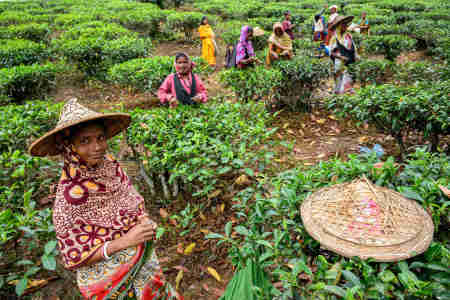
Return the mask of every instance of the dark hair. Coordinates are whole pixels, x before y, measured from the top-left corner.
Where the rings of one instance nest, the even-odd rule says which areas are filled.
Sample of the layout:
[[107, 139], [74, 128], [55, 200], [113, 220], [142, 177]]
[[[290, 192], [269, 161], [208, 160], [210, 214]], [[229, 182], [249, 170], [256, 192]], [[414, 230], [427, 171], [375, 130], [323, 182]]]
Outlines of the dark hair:
[[200, 25], [203, 25], [204, 21], [208, 19], [207, 18], [206, 16], [203, 16], [201, 19]]
[[189, 60], [189, 57], [187, 56], [188, 55], [182, 52], [179, 52], [175, 54], [175, 62], [177, 62], [179, 58], [184, 57], [188, 60]]
[[248, 25], [248, 30], [247, 34], [253, 33], [253, 27], [249, 26]]
[[319, 14], [318, 14], [314, 16], [314, 18], [316, 22], [320, 19], [321, 15]]
[[291, 14], [292, 13], [288, 10], [284, 12], [285, 17], [286, 16]]

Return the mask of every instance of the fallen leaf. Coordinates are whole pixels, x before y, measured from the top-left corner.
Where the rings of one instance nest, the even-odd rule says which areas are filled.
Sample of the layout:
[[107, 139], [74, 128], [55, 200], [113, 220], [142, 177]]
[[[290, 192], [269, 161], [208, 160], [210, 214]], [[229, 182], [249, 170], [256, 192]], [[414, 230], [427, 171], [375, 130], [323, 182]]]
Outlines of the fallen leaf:
[[204, 234], [206, 235], [210, 233], [210, 231], [206, 229], [201, 229], [200, 231]]
[[180, 283], [183, 277], [183, 272], [184, 274], [183, 270], [179, 270], [179, 271], [176, 277], [176, 290], [180, 289], [179, 288]]
[[199, 215], [201, 219], [201, 220], [206, 221], [207, 219], [205, 215], [201, 212], [200, 211]]
[[178, 225], [176, 220], [174, 219], [169, 219], [169, 221], [173, 226], [177, 226]]
[[327, 117], [333, 120], [337, 120], [337, 119], [334, 115], [330, 115]]
[[225, 208], [225, 204], [223, 202], [219, 207], [219, 212], [223, 214]]
[[250, 183], [249, 179], [248, 178], [244, 173], [243, 175], [239, 176], [235, 181], [236, 184], [241, 185], [246, 185]]
[[304, 131], [301, 129], [299, 129], [299, 134], [302, 136], [304, 136]]
[[277, 133], [277, 136], [279, 139], [283, 139], [283, 136], [279, 133]]
[[148, 125], [144, 123], [140, 123], [140, 126], [146, 129], [149, 129], [149, 126]]
[[384, 162], [377, 162], [379, 163], [375, 163], [373, 166], [374, 168], [379, 169], [383, 167], [384, 166]]
[[295, 134], [293, 130], [289, 129], [288, 128], [287, 132], [293, 135]]
[[322, 153], [318, 155], [317, 158], [323, 158], [327, 155], [324, 153]]
[[294, 147], [293, 152], [295, 153], [299, 153], [297, 154], [301, 153], [301, 150], [298, 148]]
[[286, 129], [289, 125], [289, 123], [285, 123], [283, 126], [283, 129]]
[[196, 243], [192, 243], [186, 247], [184, 251], [184, 255], [189, 255], [191, 252], [192, 254], [192, 252], [196, 245]]
[[162, 208], [160, 208], [159, 211], [161, 217], [164, 218], [164, 219], [168, 217], [168, 214], [166, 210]]
[[367, 136], [362, 136], [358, 138], [358, 142], [361, 144], [366, 143], [369, 139], [369, 137]]
[[220, 195], [222, 191], [219, 189], [218, 189], [214, 191], [208, 195], [208, 199], [211, 199], [216, 197]]
[[177, 265], [179, 266], [174, 266], [173, 268], [180, 271], [181, 270], [184, 272], [188, 273], [189, 271], [187, 268], [181, 265]]
[[177, 246], [177, 251], [176, 249], [177, 253], [182, 254], [184, 254], [183, 247], [183, 243], [179, 243]]
[[207, 269], [210, 274], [218, 281], [221, 282], [221, 278], [217, 271], [213, 268], [212, 267], [208, 267]]
[[213, 288], [213, 291], [216, 296], [220, 297], [224, 294], [224, 290], [222, 289], [217, 288]]
[[202, 285], [203, 289], [204, 289], [208, 292], [209, 292], [209, 288], [207, 284], [205, 283]]
[[319, 119], [315, 121], [317, 122], [317, 123], [322, 125], [323, 124], [327, 121], [324, 119]]

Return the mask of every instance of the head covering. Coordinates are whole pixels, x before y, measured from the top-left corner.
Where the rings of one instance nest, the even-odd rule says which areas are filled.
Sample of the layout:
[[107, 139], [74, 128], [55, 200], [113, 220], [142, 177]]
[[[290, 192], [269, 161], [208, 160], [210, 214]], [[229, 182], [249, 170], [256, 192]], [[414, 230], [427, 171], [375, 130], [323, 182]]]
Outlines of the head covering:
[[330, 11], [334, 8], [335, 10], [336, 8], [336, 12], [338, 9], [337, 5], [332, 5], [331, 7], [330, 5], [330, 9], [329, 7]]
[[201, 19], [200, 26], [205, 25], [203, 23], [206, 18], [207, 20], [207, 16], [203, 16]]
[[237, 64], [242, 60], [246, 58], [247, 56], [250, 57], [255, 55], [251, 40], [247, 40], [248, 34], [254, 30], [250, 27], [251, 26], [246, 25], [241, 28], [241, 32], [240, 36], [239, 41], [236, 47], [236, 64]]
[[191, 60], [188, 54], [184, 52], [179, 52], [175, 54], [174, 63], [174, 67], [177, 73], [179, 74], [179, 67], [177, 65], [177, 60], [181, 57], [185, 57], [188, 61], [189, 67], [190, 65], [190, 70], [187, 72], [192, 72], [194, 67], [195, 67], [195, 63], [191, 61]]
[[[283, 25], [279, 22], [278, 22], [273, 25], [273, 32], [269, 38], [269, 40], [268, 38], [269, 43], [275, 44], [278, 48], [289, 48], [286, 50], [292, 50], [292, 40], [288, 34], [283, 30]], [[281, 37], [275, 34], [276, 29], [280, 29], [282, 33]]]
[[74, 150], [72, 144], [64, 147], [64, 165], [57, 189], [53, 212], [53, 221], [59, 245], [59, 249], [62, 254], [64, 264], [68, 268], [76, 268], [91, 257], [103, 242], [115, 239], [123, 235], [136, 224], [138, 216], [144, 213], [144, 200], [133, 187], [128, 177], [114, 158], [107, 154], [103, 162], [95, 167], [89, 167]]
[[285, 17], [286, 16], [291, 14], [291, 12], [292, 11], [288, 10], [284, 12]]
[[57, 155], [63, 152], [61, 141], [57, 139], [64, 134], [66, 135], [70, 133], [69, 128], [82, 123], [100, 119], [103, 123], [106, 130], [106, 136], [108, 139], [116, 135], [128, 127], [131, 121], [131, 117], [127, 114], [123, 113], [114, 113], [104, 114], [93, 111], [79, 104], [76, 98], [72, 98], [64, 105], [58, 122], [55, 128], [51, 130], [38, 139], [30, 146], [29, 151], [31, 155], [38, 156]]
[[351, 22], [353, 20], [354, 16], [337, 16], [334, 21], [332, 25], [331, 23], [330, 30], [335, 30], [340, 24], [347, 23]]
[[260, 36], [264, 35], [265, 31], [259, 27], [255, 27], [253, 30], [253, 35], [256, 36]]
[[374, 185], [364, 177], [353, 181], [323, 188], [312, 194], [301, 205], [301, 215], [305, 228], [312, 237], [320, 242], [322, 246], [341, 255], [348, 257], [358, 256], [363, 259], [372, 258], [379, 262], [397, 261], [417, 255], [425, 251], [432, 241], [434, 228], [432, 220], [428, 213], [415, 201], [406, 198], [392, 190]]

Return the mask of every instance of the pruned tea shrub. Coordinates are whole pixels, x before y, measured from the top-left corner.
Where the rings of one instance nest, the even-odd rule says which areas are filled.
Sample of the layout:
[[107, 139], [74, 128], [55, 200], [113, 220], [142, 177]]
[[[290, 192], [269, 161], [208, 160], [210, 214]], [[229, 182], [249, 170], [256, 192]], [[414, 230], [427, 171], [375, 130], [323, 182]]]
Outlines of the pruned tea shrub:
[[389, 84], [377, 86], [368, 86], [359, 90], [355, 95], [335, 96], [330, 101], [329, 108], [333, 109], [337, 115], [350, 117], [362, 122], [368, 122], [373, 124], [381, 131], [394, 137], [399, 145], [401, 153], [404, 154], [406, 150], [403, 139], [410, 131], [418, 131], [431, 141], [432, 149], [437, 150], [439, 143], [439, 135], [448, 135], [450, 132], [450, 103], [447, 98], [450, 92], [450, 85], [448, 80], [431, 85], [427, 82], [423, 82], [413, 87], [399, 87]]
[[48, 63], [43, 65], [35, 64], [27, 66], [18, 66], [0, 69], [0, 98], [3, 97], [3, 101], [21, 101], [25, 99], [30, 99], [43, 97], [53, 85], [56, 75], [64, 71], [66, 67], [58, 64]]
[[388, 60], [362, 60], [350, 65], [349, 69], [354, 79], [360, 82], [363, 87], [369, 84], [381, 84], [387, 81], [392, 75], [394, 67], [395, 66], [393, 62]]
[[405, 36], [397, 35], [385, 35], [381, 36], [371, 36], [363, 40], [362, 43], [367, 52], [373, 54], [381, 54], [385, 56], [385, 58], [392, 61], [403, 51], [406, 49], [410, 50], [414, 50], [417, 42], [416, 40]]
[[7, 27], [0, 27], [0, 39], [25, 39], [30, 40], [36, 42], [41, 42], [47, 40], [47, 39], [51, 32], [49, 25], [47, 24], [29, 23], [31, 24], [11, 25]]
[[6, 39], [4, 40], [0, 40], [0, 68], [6, 68], [23, 64], [26, 65], [34, 63], [39, 62], [47, 57], [47, 53], [45, 45], [27, 40], [19, 39]]

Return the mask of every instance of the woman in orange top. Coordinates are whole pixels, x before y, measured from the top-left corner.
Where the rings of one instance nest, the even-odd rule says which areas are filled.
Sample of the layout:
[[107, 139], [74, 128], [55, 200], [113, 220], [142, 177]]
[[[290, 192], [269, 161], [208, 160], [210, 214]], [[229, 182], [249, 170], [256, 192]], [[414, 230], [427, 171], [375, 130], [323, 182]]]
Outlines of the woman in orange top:
[[204, 58], [211, 66], [215, 67], [216, 65], [215, 40], [214, 42], [215, 35], [211, 27], [208, 23], [206, 16], [204, 16], [201, 21], [201, 25], [200, 25], [198, 30], [199, 30], [200, 39], [202, 40], [202, 58]]

